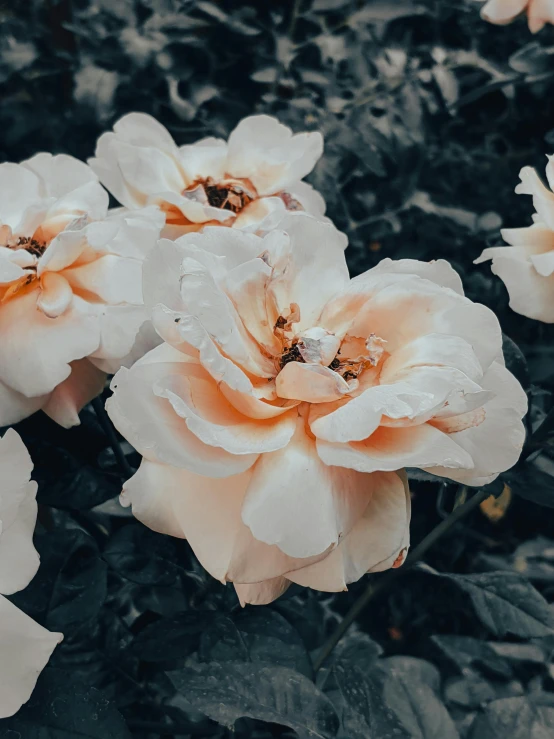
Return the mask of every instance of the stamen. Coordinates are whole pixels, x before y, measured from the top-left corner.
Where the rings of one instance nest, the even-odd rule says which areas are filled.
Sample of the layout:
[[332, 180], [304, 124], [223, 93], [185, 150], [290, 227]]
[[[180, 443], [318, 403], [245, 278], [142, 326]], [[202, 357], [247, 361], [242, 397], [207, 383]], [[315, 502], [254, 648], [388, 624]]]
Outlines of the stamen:
[[235, 180], [224, 180], [220, 182], [216, 182], [212, 178], [208, 178], [203, 186], [208, 202], [210, 206], [231, 211], [231, 212], [238, 213], [256, 197], [256, 193], [248, 189], [241, 181]]

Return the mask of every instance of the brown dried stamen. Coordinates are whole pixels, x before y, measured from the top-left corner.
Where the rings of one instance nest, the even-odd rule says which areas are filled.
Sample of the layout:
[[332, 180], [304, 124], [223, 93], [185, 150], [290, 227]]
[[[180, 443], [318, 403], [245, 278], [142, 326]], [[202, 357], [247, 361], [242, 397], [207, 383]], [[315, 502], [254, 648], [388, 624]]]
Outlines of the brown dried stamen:
[[23, 249], [39, 259], [42, 256], [46, 250], [47, 244], [30, 237], [18, 237], [17, 242], [9, 247], [13, 249]]
[[291, 362], [297, 362], [304, 363], [304, 359], [300, 353], [297, 342], [295, 342], [290, 346], [284, 348], [283, 353], [280, 359], [280, 368], [283, 369], [285, 365]]
[[238, 180], [224, 180], [220, 182], [215, 182], [212, 178], [208, 178], [203, 186], [208, 202], [210, 206], [231, 211], [231, 212], [238, 213], [255, 198], [255, 193], [250, 191]]

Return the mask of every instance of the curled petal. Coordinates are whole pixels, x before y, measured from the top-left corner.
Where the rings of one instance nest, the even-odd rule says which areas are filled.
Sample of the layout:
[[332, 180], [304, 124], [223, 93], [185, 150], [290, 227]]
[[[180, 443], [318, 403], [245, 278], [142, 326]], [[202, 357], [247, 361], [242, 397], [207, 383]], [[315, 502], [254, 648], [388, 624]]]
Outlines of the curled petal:
[[248, 604], [257, 605], [265, 605], [270, 603], [277, 599], [287, 590], [290, 585], [290, 581], [283, 577], [277, 577], [263, 582], [250, 584], [241, 584], [235, 583], [235, 589], [241, 605], [243, 607]]

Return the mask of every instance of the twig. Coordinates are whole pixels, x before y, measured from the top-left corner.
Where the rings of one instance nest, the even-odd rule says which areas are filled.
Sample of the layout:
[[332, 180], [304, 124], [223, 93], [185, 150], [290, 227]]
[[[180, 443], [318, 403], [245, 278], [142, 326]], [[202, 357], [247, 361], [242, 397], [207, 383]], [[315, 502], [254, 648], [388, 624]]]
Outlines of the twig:
[[363, 594], [357, 600], [339, 624], [335, 631], [329, 638], [322, 648], [320, 653], [314, 663], [314, 672], [318, 671], [350, 626], [371, 600], [388, 588], [391, 582], [421, 559], [424, 554], [447, 532], [457, 523], [479, 506], [481, 502], [490, 496], [490, 490], [482, 489], [464, 504], [458, 507], [444, 520], [435, 527], [419, 544], [408, 557], [402, 568], [390, 570], [375, 582], [370, 582]]
[[117, 461], [125, 478], [127, 479], [133, 476], [134, 472], [132, 468], [129, 464], [121, 448], [113, 426], [105, 410], [101, 395], [92, 400], [92, 405], [100, 423], [108, 439]]

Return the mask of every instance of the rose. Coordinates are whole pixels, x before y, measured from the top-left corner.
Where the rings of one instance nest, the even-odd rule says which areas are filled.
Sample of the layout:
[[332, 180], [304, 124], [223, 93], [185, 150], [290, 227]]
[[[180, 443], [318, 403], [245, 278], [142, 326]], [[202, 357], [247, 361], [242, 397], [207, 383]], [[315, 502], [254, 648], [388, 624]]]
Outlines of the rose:
[[142, 343], [148, 339], [146, 327], [136, 336], [146, 317], [142, 304], [141, 273], [143, 257], [155, 243], [163, 223], [163, 215], [155, 208], [129, 212], [120, 209], [107, 215], [108, 196], [89, 167], [69, 156], [42, 153], [21, 164], [3, 163], [0, 167], [0, 384], [0, 427], [15, 423], [41, 408], [57, 422], [67, 427], [78, 423], [78, 410], [101, 390], [105, 381], [105, 370], [116, 370], [130, 351], [133, 357], [142, 353]]
[[204, 567], [217, 579], [234, 581], [243, 602], [269, 602], [291, 582], [335, 592], [368, 572], [401, 564], [408, 546], [409, 496], [401, 468], [411, 465], [471, 485], [484, 485], [516, 462], [522, 446], [526, 395], [503, 365], [500, 327], [493, 312], [464, 298], [460, 279], [446, 262], [386, 261], [350, 281], [343, 253], [345, 239], [333, 226], [303, 214], [289, 214], [278, 229], [262, 237], [231, 229], [209, 228], [173, 241], [161, 240], [144, 265], [144, 300], [153, 306], [153, 324], [166, 342], [114, 377], [108, 411], [117, 428], [144, 457], [139, 470], [125, 485], [121, 501], [142, 521], [156, 531], [187, 538]]
[[15, 431], [9, 429], [0, 440], [0, 477], [2, 481], [0, 502], [0, 619], [0, 718], [11, 716], [29, 699], [38, 677], [48, 661], [55, 647], [63, 638], [62, 634], [49, 632], [30, 618], [3, 596], [18, 592], [26, 587], [35, 575], [39, 565], [39, 557], [33, 545], [33, 535], [37, 513], [36, 493], [37, 483], [30, 481], [32, 462], [23, 442]]
[[548, 23], [554, 23], [554, 0], [489, 0], [482, 9], [481, 14], [484, 19], [492, 23], [502, 25], [511, 23], [516, 17], [525, 12], [527, 13], [529, 29], [533, 33], [537, 33]]
[[[548, 323], [554, 323], [554, 193], [544, 186], [537, 174], [531, 167], [524, 167], [520, 173], [521, 182], [516, 189], [516, 193], [531, 195], [536, 212], [532, 226], [513, 229], [503, 229], [501, 233], [504, 239], [510, 246], [493, 247], [485, 249], [475, 263], [478, 264], [492, 259], [492, 271], [503, 280], [510, 296], [510, 307], [519, 314]], [[550, 187], [554, 185], [554, 173], [552, 159], [549, 159], [546, 171]]]
[[296, 134], [273, 118], [265, 115], [249, 117], [241, 121], [230, 135], [228, 142], [215, 138], [205, 138], [193, 144], [178, 147], [167, 130], [152, 117], [141, 113], [131, 113], [120, 119], [114, 126], [114, 132], [103, 133], [97, 144], [96, 157], [88, 161], [102, 182], [121, 203], [129, 208], [138, 208], [150, 204], [157, 204], [167, 215], [164, 236], [175, 238], [189, 231], [200, 230], [206, 223], [238, 227], [254, 227], [274, 211], [303, 210], [322, 216], [326, 208], [323, 199], [311, 186], [301, 181], [312, 169], [322, 153], [323, 141], [319, 132]]

